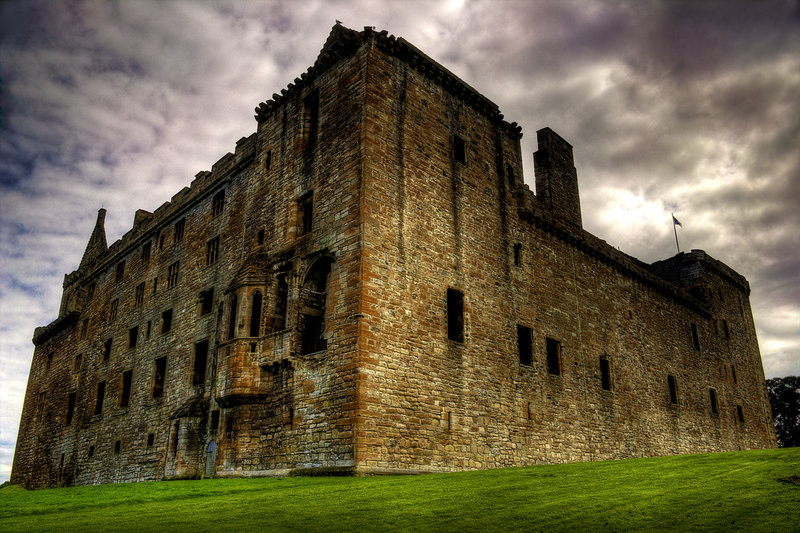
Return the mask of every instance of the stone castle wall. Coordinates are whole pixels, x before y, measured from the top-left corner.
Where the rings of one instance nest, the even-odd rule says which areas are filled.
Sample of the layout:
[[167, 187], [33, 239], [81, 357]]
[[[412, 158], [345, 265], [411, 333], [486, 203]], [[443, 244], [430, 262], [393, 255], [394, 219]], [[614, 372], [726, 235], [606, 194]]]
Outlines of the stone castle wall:
[[[66, 276], [59, 318], [34, 333], [35, 346], [11, 480], [35, 487], [222, 475], [271, 475], [306, 469], [355, 472], [433, 471], [775, 446], [745, 278], [698, 250], [650, 266], [619, 252], [582, 229], [572, 147], [550, 129], [540, 130], [536, 160], [537, 196], [523, 184], [519, 126], [504, 121], [496, 106], [408, 43], [371, 30], [355, 32], [336, 25], [313, 67], [255, 111], [259, 129], [153, 213], [137, 211], [132, 230], [106, 247], [102, 209], [79, 269]], [[711, 412], [711, 389], [717, 397], [717, 413]]]

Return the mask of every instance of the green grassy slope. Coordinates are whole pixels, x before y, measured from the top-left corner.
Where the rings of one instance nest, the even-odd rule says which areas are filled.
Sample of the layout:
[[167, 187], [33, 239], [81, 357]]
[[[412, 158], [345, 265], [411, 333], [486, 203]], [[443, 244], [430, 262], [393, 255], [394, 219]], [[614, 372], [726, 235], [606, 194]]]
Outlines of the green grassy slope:
[[514, 531], [591, 530], [800, 531], [800, 448], [710, 454], [543, 466], [434, 475], [343, 478], [224, 479], [112, 485], [31, 491], [12, 486], [0, 490], [0, 531], [143, 530], [147, 531], [356, 530]]

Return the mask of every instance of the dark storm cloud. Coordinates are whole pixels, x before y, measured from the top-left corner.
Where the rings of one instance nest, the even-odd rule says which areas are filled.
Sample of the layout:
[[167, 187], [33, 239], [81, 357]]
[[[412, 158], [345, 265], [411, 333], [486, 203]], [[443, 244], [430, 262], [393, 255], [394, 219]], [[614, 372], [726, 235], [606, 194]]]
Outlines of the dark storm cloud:
[[[31, 353], [32, 330], [56, 317], [63, 274], [77, 267], [100, 205], [109, 209], [106, 226], [110, 243], [130, 229], [135, 209], [153, 210], [234, 147], [235, 140], [254, 131], [253, 108], [311, 66], [336, 19], [357, 30], [369, 25], [405, 38], [499, 105], [508, 120], [522, 124], [525, 179], [533, 188], [532, 156], [536, 130], [549, 125], [575, 146], [585, 228], [617, 247], [648, 262], [674, 254], [671, 211], [684, 223], [679, 232], [682, 248], [702, 248], [748, 277], [766, 374], [772, 376], [800, 373], [800, 251], [800, 53], [800, 10], [796, 1], [609, 1], [495, 1], [399, 2], [356, 0], [325, 2], [87, 2], [15, 1], [0, 3], [0, 72], [3, 92], [0, 143], [0, 251], [1, 381], [6, 384], [0, 410], [0, 441], [14, 441]], [[7, 476], [12, 446], [0, 448], [0, 482]]]

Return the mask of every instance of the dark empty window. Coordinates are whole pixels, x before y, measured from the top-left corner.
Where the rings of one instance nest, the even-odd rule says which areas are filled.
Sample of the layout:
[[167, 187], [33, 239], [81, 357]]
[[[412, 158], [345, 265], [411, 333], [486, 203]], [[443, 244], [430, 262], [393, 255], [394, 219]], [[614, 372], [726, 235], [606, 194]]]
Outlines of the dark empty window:
[[217, 431], [219, 427], [219, 421], [220, 417], [219, 414], [219, 410], [214, 410], [211, 412], [210, 429], [212, 431]]
[[153, 280], [153, 286], [152, 293], [154, 296], [157, 292], [158, 286], [158, 277], [155, 277]]
[[143, 265], [148, 265], [150, 260], [151, 250], [151, 242], [147, 242], [142, 246], [141, 260]]
[[517, 325], [518, 350], [519, 356], [519, 364], [529, 366], [532, 364], [532, 329], [522, 325]]
[[235, 337], [236, 334], [237, 304], [238, 306], [237, 297], [235, 294], [231, 297], [230, 308], [229, 320], [228, 329], [228, 338], [231, 339]]
[[168, 272], [167, 289], [172, 288], [177, 285], [178, 279], [179, 263], [177, 261], [168, 266]]
[[601, 386], [603, 390], [611, 390], [611, 382], [610, 365], [610, 361], [608, 357], [602, 356], [600, 358]]
[[137, 346], [139, 329], [138, 325], [129, 329], [129, 349], [135, 348]]
[[135, 299], [134, 306], [137, 307], [141, 306], [143, 303], [145, 288], [145, 283], [143, 282], [136, 286], [135, 291]]
[[727, 320], [723, 319], [722, 322], [723, 326], [723, 330], [725, 338], [730, 338], [730, 334]]
[[305, 149], [313, 148], [316, 142], [318, 130], [319, 112], [319, 95], [318, 90], [314, 90], [303, 99], [303, 133]]
[[65, 420], [66, 425], [70, 425], [73, 418], [76, 399], [76, 392], [71, 392], [68, 396], [67, 409], [66, 418], [66, 422]]
[[122, 281], [124, 277], [125, 267], [125, 262], [123, 261], [119, 263], [118, 264], [116, 268], [116, 273], [115, 280], [116, 282], [120, 282]]
[[700, 350], [700, 344], [698, 332], [697, 327], [695, 323], [692, 322], [690, 323], [692, 340], [694, 350]]
[[154, 433], [149, 433], [147, 437], [147, 447], [152, 447], [154, 443]]
[[222, 213], [224, 208], [225, 194], [224, 190], [220, 190], [213, 198], [212, 203], [212, 217], [216, 217], [218, 215]]
[[264, 167], [267, 171], [271, 169], [271, 150], [267, 150], [264, 161]]
[[105, 393], [105, 381], [101, 381], [97, 383], [96, 398], [94, 414], [99, 416], [102, 412]]
[[146, 329], [145, 338], [148, 339], [150, 338], [152, 330], [152, 321], [148, 321], [146, 327]]
[[167, 333], [171, 330], [172, 324], [173, 312], [172, 308], [162, 312], [162, 317], [161, 332], [162, 334]]
[[192, 383], [194, 385], [201, 385], [205, 383], [208, 351], [209, 344], [207, 339], [195, 344], [195, 355], [193, 372]]
[[734, 365], [731, 365], [731, 369], [732, 379], [734, 384], [737, 384], [737, 378], [736, 374], [735, 367]]
[[215, 263], [218, 259], [219, 247], [219, 236], [216, 236], [207, 242], [206, 259], [206, 265], [211, 265]]
[[113, 342], [113, 338], [110, 338], [105, 341], [104, 345], [103, 360], [107, 362], [110, 358]]
[[117, 318], [119, 299], [115, 299], [111, 302], [110, 306], [109, 319], [110, 321], [114, 321]]
[[114, 450], [114, 454], [119, 454], [121, 450], [121, 442], [122, 441], [119, 440], [115, 441]]
[[121, 391], [120, 398], [120, 407], [127, 407], [129, 403], [131, 391], [132, 377], [132, 369], [127, 371], [123, 372], [122, 377]]
[[94, 445], [90, 445], [88, 451], [88, 457], [93, 457], [95, 449], [95, 447]]
[[561, 375], [561, 345], [559, 341], [548, 337], [546, 340], [547, 364], [548, 373], [555, 375]]
[[213, 309], [214, 291], [214, 287], [209, 289], [201, 292], [200, 295], [200, 301], [201, 305], [200, 314], [202, 316], [211, 313]]
[[172, 449], [173, 454], [177, 454], [179, 442], [180, 432], [180, 420], [176, 420], [174, 427], [174, 437]]
[[176, 222], [174, 229], [174, 236], [173, 243], [177, 243], [183, 240], [185, 229], [185, 217]]
[[674, 376], [668, 374], [668, 378], [669, 398], [671, 404], [678, 404], [677, 397], [677, 391], [676, 380]]
[[327, 349], [327, 343], [324, 337], [324, 320], [322, 316], [304, 315], [305, 324], [302, 333], [302, 354], [308, 354], [321, 351]]
[[76, 372], [80, 371], [82, 363], [82, 354], [79, 354], [75, 356], [74, 362], [74, 366], [73, 370]]
[[265, 236], [265, 232], [263, 229], [258, 231], [257, 238], [257, 243], [259, 246], [264, 244]]
[[453, 142], [454, 159], [458, 163], [464, 164], [466, 162], [465, 143], [463, 139], [456, 135], [454, 135]]
[[166, 235], [167, 234], [163, 233], [159, 235], [159, 250], [163, 250], [165, 246], [166, 242]]
[[518, 243], [514, 245], [513, 250], [513, 254], [514, 266], [520, 267], [521, 263], [521, 257], [522, 245]]
[[743, 409], [741, 405], [737, 405], [736, 408], [736, 415], [739, 422], [743, 424], [744, 422]]
[[155, 398], [162, 397], [165, 384], [166, 370], [166, 365], [167, 361], [166, 357], [162, 357], [155, 360], [155, 366], [153, 386], [152, 396]]
[[251, 316], [249, 334], [250, 337], [258, 337], [260, 334], [260, 330], [262, 307], [262, 293], [259, 291], [255, 291], [252, 296], [251, 303]]
[[301, 236], [311, 232], [313, 219], [313, 193], [308, 193], [297, 201], [298, 207], [298, 235]]
[[712, 414], [718, 414], [719, 410], [719, 406], [718, 401], [717, 394], [716, 390], [712, 388], [713, 389], [709, 389], [709, 394], [711, 410]]
[[448, 339], [458, 342], [464, 342], [464, 314], [463, 293], [454, 289], [447, 289], [447, 307], [448, 329]]

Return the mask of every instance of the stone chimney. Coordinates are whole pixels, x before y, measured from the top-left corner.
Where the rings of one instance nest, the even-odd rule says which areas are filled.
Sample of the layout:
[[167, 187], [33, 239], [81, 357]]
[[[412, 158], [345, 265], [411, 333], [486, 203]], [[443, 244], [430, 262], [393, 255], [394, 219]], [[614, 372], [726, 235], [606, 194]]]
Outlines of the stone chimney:
[[574, 165], [572, 146], [548, 127], [537, 131], [538, 150], [534, 154], [535, 177], [536, 195], [540, 206], [551, 211], [554, 215], [575, 226], [582, 228], [581, 211], [576, 169]]

